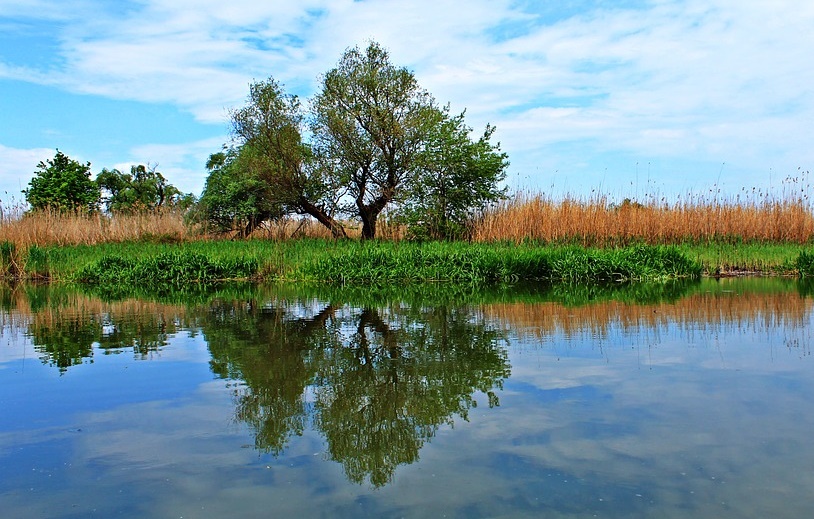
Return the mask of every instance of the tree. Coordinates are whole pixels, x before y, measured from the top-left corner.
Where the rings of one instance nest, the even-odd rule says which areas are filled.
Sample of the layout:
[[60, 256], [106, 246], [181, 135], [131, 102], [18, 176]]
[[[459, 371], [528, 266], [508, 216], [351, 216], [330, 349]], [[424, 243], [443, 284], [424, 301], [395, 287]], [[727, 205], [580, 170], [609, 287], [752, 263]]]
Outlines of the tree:
[[465, 236], [468, 225], [477, 210], [504, 197], [507, 189], [499, 187], [509, 163], [507, 154], [500, 151], [500, 143], [492, 144], [490, 140], [495, 130], [494, 126], [488, 125], [479, 139], [474, 141], [469, 137], [473, 129], [465, 124], [465, 112], [453, 117], [449, 116], [448, 109], [444, 109], [442, 122], [433, 127], [421, 156], [421, 172], [410, 185], [410, 194], [402, 208], [412, 236], [416, 238], [443, 239], [458, 239]]
[[320, 90], [311, 101], [307, 121], [297, 97], [286, 93], [274, 78], [251, 84], [246, 106], [231, 112], [233, 143], [227, 148], [228, 168], [212, 170], [202, 200], [209, 204], [202, 207], [207, 219], [225, 224], [237, 217], [246, 223], [245, 231], [271, 217], [294, 213], [311, 216], [327, 227], [335, 238], [347, 235], [337, 215], [361, 219], [363, 240], [375, 238], [378, 216], [391, 204], [401, 204], [413, 216], [432, 209], [432, 225], [420, 232], [439, 239], [459, 236], [467, 218], [485, 204], [503, 195], [498, 186], [508, 162], [497, 146], [489, 142], [495, 128], [488, 126], [481, 140], [472, 142], [462, 116], [448, 116], [448, 108], [438, 109], [432, 96], [420, 87], [411, 71], [391, 65], [387, 52], [374, 41], [364, 51], [357, 47], [345, 51], [337, 66], [324, 75]]
[[363, 51], [356, 47], [345, 52], [338, 65], [324, 76], [321, 90], [312, 102], [312, 128], [317, 157], [339, 178], [339, 183], [347, 189], [354, 205], [352, 212], [362, 220], [362, 239], [375, 238], [377, 219], [382, 210], [401, 195], [418, 170], [420, 155], [433, 128], [440, 120], [440, 114], [431, 95], [420, 88], [413, 74], [405, 68], [397, 68], [390, 63], [388, 53], [374, 41]]
[[99, 188], [107, 192], [109, 196], [104, 200], [108, 211], [118, 211], [149, 210], [176, 205], [184, 199], [184, 195], [174, 186], [154, 167], [148, 167], [144, 165], [133, 165], [128, 175], [116, 169], [110, 170], [104, 169], [97, 176], [96, 182]]
[[35, 176], [29, 183], [29, 189], [22, 190], [27, 202], [35, 211], [50, 208], [62, 211], [92, 211], [98, 208], [100, 196], [99, 188], [90, 178], [90, 163], [82, 164], [70, 158], [57, 149], [54, 158], [38, 164]]
[[265, 222], [280, 218], [287, 212], [276, 199], [273, 192], [273, 186], [259, 177], [255, 170], [247, 166], [246, 162], [251, 161], [252, 150], [246, 146], [240, 149], [229, 149], [211, 155], [206, 166], [210, 172], [198, 206], [197, 219], [206, 223], [219, 232], [230, 232], [236, 230], [240, 236], [246, 237]]
[[283, 208], [288, 212], [310, 215], [329, 229], [334, 237], [346, 237], [344, 227], [332, 217], [336, 202], [337, 190], [325, 170], [315, 161], [311, 149], [302, 139], [303, 118], [298, 97], [283, 92], [282, 88], [272, 77], [266, 81], [256, 82], [250, 86], [248, 103], [242, 108], [232, 112], [232, 130], [238, 144], [237, 154], [243, 158], [244, 172], [267, 183], [271, 189], [268, 202]]

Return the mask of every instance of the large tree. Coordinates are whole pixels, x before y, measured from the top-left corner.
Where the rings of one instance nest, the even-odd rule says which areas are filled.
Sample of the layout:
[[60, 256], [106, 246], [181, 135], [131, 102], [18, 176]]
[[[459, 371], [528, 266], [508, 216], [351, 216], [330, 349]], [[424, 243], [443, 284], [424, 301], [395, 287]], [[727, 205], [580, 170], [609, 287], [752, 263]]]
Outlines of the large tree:
[[506, 155], [489, 142], [494, 129], [489, 125], [480, 140], [472, 141], [462, 115], [450, 118], [448, 108], [439, 109], [431, 95], [420, 87], [411, 71], [392, 65], [387, 52], [375, 42], [364, 49], [354, 48], [346, 50], [336, 67], [326, 73], [305, 117], [297, 97], [286, 93], [275, 79], [252, 83], [246, 105], [231, 112], [233, 140], [226, 153], [227, 167], [212, 169], [201, 204], [209, 220], [232, 221], [229, 217], [245, 215], [246, 231], [277, 215], [296, 213], [313, 217], [330, 230], [335, 238], [347, 236], [336, 215], [361, 219], [363, 239], [375, 238], [378, 216], [390, 205], [397, 204], [413, 216], [431, 211], [431, 226], [421, 231], [428, 238], [449, 238], [459, 236], [466, 219], [477, 209], [501, 196], [500, 184], [507, 164]]
[[83, 164], [70, 158], [57, 149], [54, 158], [38, 164], [34, 177], [29, 183], [29, 189], [22, 190], [27, 202], [34, 210], [39, 210], [49, 208], [61, 211], [92, 211], [98, 208], [100, 196], [100, 191], [96, 184], [90, 179], [90, 163]]
[[325, 74], [320, 91], [312, 102], [312, 128], [317, 156], [337, 177], [353, 200], [352, 212], [362, 220], [362, 239], [375, 238], [377, 218], [387, 205], [398, 199], [419, 169], [419, 157], [433, 128], [440, 122], [440, 114], [431, 95], [419, 86], [414, 76], [409, 70], [392, 65], [386, 50], [374, 41], [364, 50], [356, 47], [346, 51], [335, 68]]
[[310, 215], [329, 229], [334, 237], [345, 237], [345, 231], [341, 224], [334, 219], [333, 214], [339, 194], [330, 175], [314, 158], [310, 147], [303, 142], [303, 116], [298, 98], [283, 91], [279, 83], [270, 78], [250, 85], [249, 98], [245, 106], [231, 113], [232, 129], [245, 172], [266, 182], [270, 188], [270, 202], [291, 212]]

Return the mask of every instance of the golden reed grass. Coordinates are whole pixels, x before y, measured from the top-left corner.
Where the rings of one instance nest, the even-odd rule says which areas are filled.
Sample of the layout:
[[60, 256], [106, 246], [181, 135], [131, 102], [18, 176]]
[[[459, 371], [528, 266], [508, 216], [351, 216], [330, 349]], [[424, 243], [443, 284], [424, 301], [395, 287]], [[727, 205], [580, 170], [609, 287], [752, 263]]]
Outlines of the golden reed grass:
[[[814, 217], [806, 194], [777, 199], [762, 193], [747, 193], [720, 201], [717, 195], [696, 196], [690, 195], [673, 202], [647, 195], [644, 202], [626, 200], [615, 204], [606, 196], [600, 194], [585, 200], [567, 195], [557, 200], [541, 194], [520, 193], [480, 214], [471, 225], [471, 240], [479, 242], [509, 241], [518, 243], [525, 241], [592, 246], [623, 245], [634, 242], [656, 244], [721, 241], [804, 243], [814, 240]], [[171, 209], [129, 214], [108, 215], [104, 214], [85, 215], [65, 214], [54, 211], [27, 213], [20, 207], [7, 209], [0, 206], [0, 242], [9, 241], [22, 248], [34, 245], [93, 245], [101, 243], [147, 240], [178, 241], [228, 238], [234, 235], [212, 234], [186, 223], [182, 213]], [[283, 240], [301, 237], [330, 238], [328, 230], [312, 219], [288, 218], [262, 226], [253, 233], [254, 238]], [[398, 219], [383, 213], [378, 222], [377, 235], [380, 239], [397, 241], [406, 238], [406, 228], [398, 223]], [[361, 233], [357, 222], [344, 222], [349, 237], [358, 238]]]
[[160, 237], [167, 240], [182, 241], [188, 239], [190, 235], [181, 213], [171, 210], [162, 210], [129, 214], [120, 214], [113, 216], [98, 213], [91, 215], [73, 214], [47, 210], [26, 214], [19, 211], [0, 211], [0, 242], [7, 241], [13, 243], [19, 248], [26, 248], [32, 245], [94, 245], [102, 243], [140, 240], [149, 237]]
[[610, 203], [605, 196], [597, 196], [589, 200], [582, 200], [570, 197], [555, 201], [542, 195], [529, 195], [521, 193], [484, 213], [474, 224], [472, 239], [479, 242], [509, 241], [518, 242], [529, 240], [550, 243], [573, 243], [587, 246], [627, 244], [633, 242], [660, 244], [730, 240], [772, 242], [805, 243], [814, 238], [814, 216], [805, 199], [761, 200], [753, 198], [743, 201], [739, 198], [723, 201], [691, 197], [672, 203], [651, 198], [643, 203], [626, 200], [619, 204]]
[[[153, 240], [177, 242], [207, 239], [221, 239], [233, 237], [233, 234], [208, 233], [205, 229], [186, 223], [182, 213], [175, 210], [162, 210], [110, 215], [105, 214], [81, 215], [46, 210], [27, 214], [22, 211], [4, 211], [0, 207], [0, 242], [8, 241], [23, 249], [36, 245], [94, 245], [102, 243]], [[251, 237], [260, 239], [283, 240], [305, 237], [330, 239], [332, 234], [323, 226], [312, 219], [285, 218], [279, 221], [268, 223], [255, 230]], [[379, 237], [386, 240], [400, 240], [406, 233], [405, 228], [384, 219], [379, 226]], [[355, 223], [345, 222], [348, 237], [358, 238], [362, 231]]]
[[568, 307], [555, 303], [511, 303], [486, 305], [481, 309], [485, 318], [511, 331], [522, 339], [544, 341], [559, 335], [576, 338], [586, 336], [598, 338], [610, 336], [614, 330], [632, 331], [643, 327], [649, 329], [662, 329], [672, 324], [681, 329], [702, 332], [706, 329], [715, 329], [721, 326], [732, 326], [736, 328], [752, 329], [756, 332], [779, 325], [791, 329], [802, 329], [807, 327], [814, 304], [812, 299], [794, 294], [784, 293], [766, 294], [745, 292], [741, 293], [706, 293], [691, 295], [674, 302], [644, 305], [637, 305], [616, 301], [603, 302], [577, 307]]

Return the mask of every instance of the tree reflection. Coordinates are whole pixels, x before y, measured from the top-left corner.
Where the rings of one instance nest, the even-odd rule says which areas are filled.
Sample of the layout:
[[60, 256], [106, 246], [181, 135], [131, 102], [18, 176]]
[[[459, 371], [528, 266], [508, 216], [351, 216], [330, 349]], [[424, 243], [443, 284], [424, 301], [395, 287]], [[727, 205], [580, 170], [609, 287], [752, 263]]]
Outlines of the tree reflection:
[[[510, 373], [507, 354], [499, 333], [474, 319], [467, 309], [440, 307], [423, 310], [365, 307], [361, 309], [329, 303], [306, 317], [300, 315], [309, 305], [258, 308], [251, 302], [243, 315], [235, 320], [234, 309], [220, 307], [204, 331], [213, 356], [213, 371], [223, 377], [241, 381], [235, 389], [236, 416], [253, 430], [257, 449], [279, 455], [292, 435], [301, 434], [309, 421], [326, 438], [330, 457], [342, 464], [349, 479], [360, 484], [367, 480], [376, 487], [389, 483], [397, 466], [417, 461], [421, 447], [434, 436], [440, 425], [452, 425], [456, 415], [466, 421], [469, 409], [476, 406], [475, 392], [485, 392], [490, 407], [499, 404], [494, 391]], [[305, 401], [311, 393], [312, 407]]]
[[254, 300], [242, 305], [222, 303], [213, 306], [203, 331], [212, 355], [211, 368], [216, 375], [233, 380], [237, 419], [246, 423], [254, 433], [256, 449], [278, 455], [284, 448], [292, 435], [301, 435], [307, 423], [308, 414], [304, 393], [314, 376], [314, 365], [309, 361], [311, 346], [336, 332], [331, 324], [334, 309], [330, 304], [312, 318], [292, 318], [282, 309], [258, 306]]
[[510, 373], [507, 355], [496, 332], [481, 324], [471, 322], [469, 312], [436, 308], [402, 321], [388, 322], [374, 309], [366, 308], [360, 313], [356, 330], [346, 344], [322, 350], [320, 377], [316, 391], [316, 424], [327, 439], [331, 458], [342, 463], [350, 480], [361, 484], [367, 477], [373, 485], [380, 486], [389, 482], [397, 466], [417, 461], [422, 445], [432, 438], [442, 424], [452, 425], [455, 415], [467, 420], [469, 408], [477, 406], [473, 395], [477, 390], [486, 393], [490, 407], [499, 404], [494, 391]]
[[29, 333], [36, 350], [40, 355], [43, 362], [58, 368], [63, 373], [71, 366], [81, 364], [83, 360], [92, 358], [93, 344], [99, 337], [101, 327], [99, 322], [85, 316], [70, 316], [55, 322], [43, 322], [43, 320], [36, 320], [29, 327]]
[[104, 303], [61, 286], [29, 286], [9, 294], [7, 304], [20, 308], [28, 305], [29, 311], [25, 313], [25, 333], [31, 340], [43, 363], [56, 367], [64, 374], [71, 366], [92, 362], [95, 348], [107, 355], [131, 350], [136, 358], [146, 358], [168, 344], [170, 335], [186, 325], [178, 309], [153, 303], [134, 301]]
[[92, 362], [94, 346], [102, 350], [105, 354], [131, 350], [137, 358], [143, 358], [158, 351], [168, 344], [168, 325], [174, 331], [175, 326], [167, 321], [160, 315], [145, 313], [135, 316], [131, 319], [121, 318], [114, 321], [109, 314], [104, 315], [82, 312], [53, 315], [46, 313], [37, 314], [28, 328], [28, 333], [43, 362], [57, 367], [63, 373], [71, 366], [80, 364], [84, 361]]

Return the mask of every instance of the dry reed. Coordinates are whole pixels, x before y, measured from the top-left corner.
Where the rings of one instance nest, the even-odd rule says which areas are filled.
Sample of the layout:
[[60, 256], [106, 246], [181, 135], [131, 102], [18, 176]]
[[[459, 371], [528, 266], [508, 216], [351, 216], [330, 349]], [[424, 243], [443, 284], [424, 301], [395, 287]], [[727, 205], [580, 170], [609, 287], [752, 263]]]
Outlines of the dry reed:
[[94, 245], [102, 243], [132, 241], [150, 239], [169, 241], [183, 241], [190, 238], [190, 233], [180, 212], [172, 210], [161, 210], [128, 214], [109, 215], [98, 213], [88, 215], [65, 213], [47, 210], [27, 214], [15, 209], [0, 211], [0, 242], [7, 241], [13, 243], [19, 248], [26, 248], [35, 245]]
[[[647, 194], [641, 202], [629, 199], [613, 204], [608, 196], [599, 194], [586, 199], [566, 195], [559, 199], [541, 194], [520, 193], [479, 215], [471, 226], [471, 239], [476, 242], [525, 241], [592, 246], [625, 245], [630, 243], [669, 244], [679, 243], [732, 242], [808, 243], [814, 240], [814, 218], [807, 194], [809, 186], [800, 187], [797, 178], [788, 184], [795, 188], [777, 198], [759, 190], [744, 190], [734, 197], [722, 198], [714, 189], [703, 195], [688, 194], [673, 201]], [[0, 203], [0, 242], [7, 241], [21, 248], [37, 245], [93, 245], [101, 243], [147, 240], [174, 241], [229, 238], [234, 236], [212, 234], [186, 224], [182, 212], [172, 210], [110, 215], [99, 213], [92, 215], [65, 214], [54, 211], [26, 213], [20, 205], [7, 208]], [[287, 218], [263, 225], [252, 234], [254, 238], [281, 240], [303, 237], [331, 238], [326, 228], [310, 218]], [[377, 238], [398, 241], [406, 237], [406, 227], [384, 212], [378, 223]], [[344, 221], [349, 238], [359, 238], [360, 232], [357, 222]]]
[[531, 195], [521, 193], [513, 198], [484, 213], [473, 226], [473, 240], [481, 242], [507, 241], [518, 242], [529, 240], [550, 243], [574, 243], [589, 246], [617, 245], [638, 242], [653, 244], [667, 244], [693, 242], [728, 241], [802, 243], [810, 242], [814, 236], [814, 218], [806, 197], [775, 199], [753, 195], [722, 200], [689, 195], [685, 199], [670, 203], [663, 198], [648, 197], [644, 204], [626, 199], [620, 204], [610, 203], [606, 196], [596, 196], [588, 200], [582, 200], [571, 197], [556, 201], [539, 194]]

